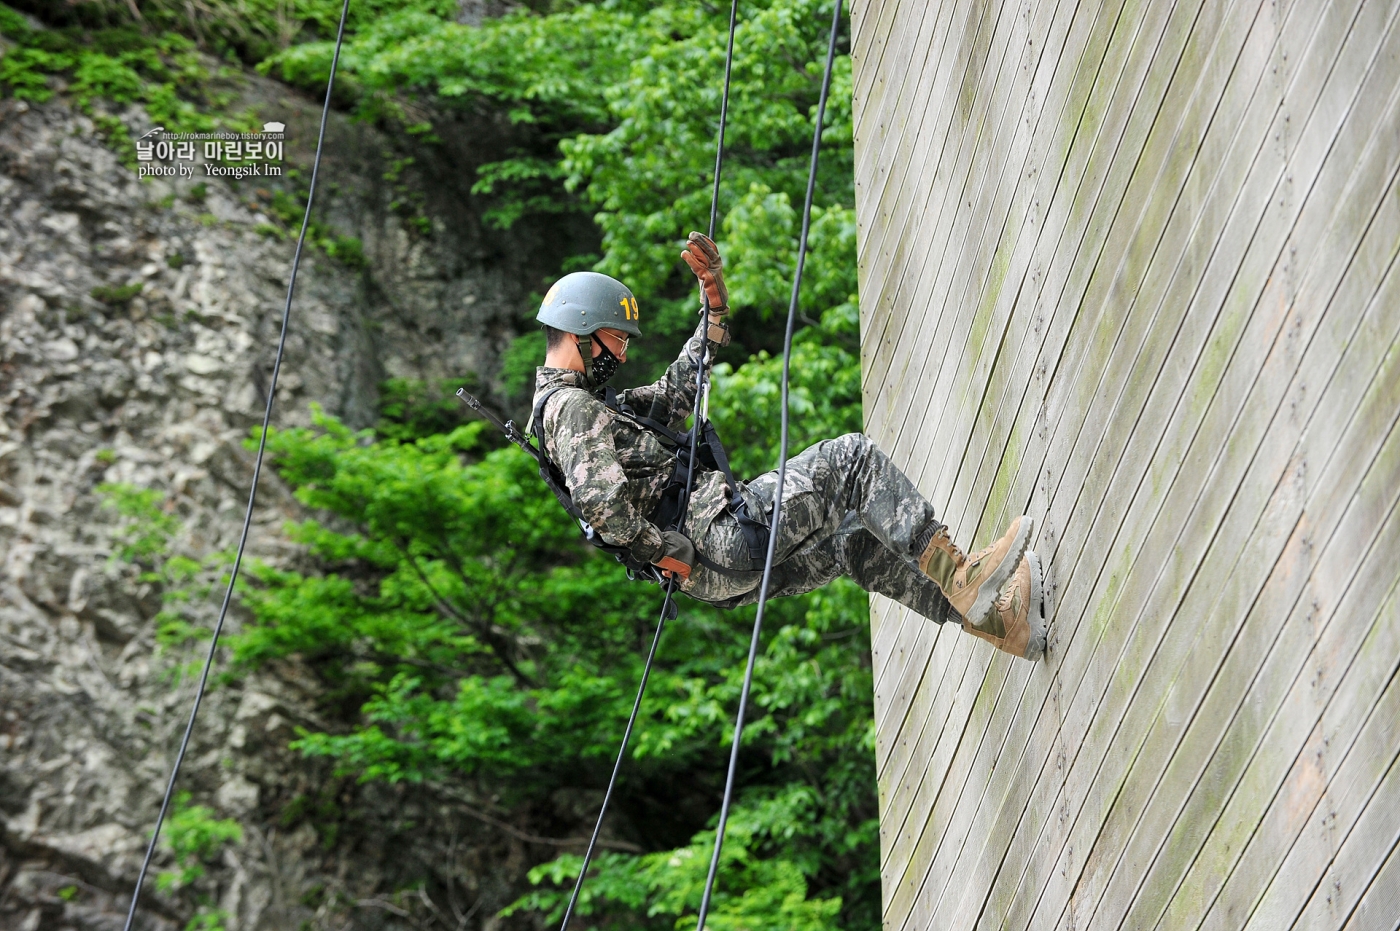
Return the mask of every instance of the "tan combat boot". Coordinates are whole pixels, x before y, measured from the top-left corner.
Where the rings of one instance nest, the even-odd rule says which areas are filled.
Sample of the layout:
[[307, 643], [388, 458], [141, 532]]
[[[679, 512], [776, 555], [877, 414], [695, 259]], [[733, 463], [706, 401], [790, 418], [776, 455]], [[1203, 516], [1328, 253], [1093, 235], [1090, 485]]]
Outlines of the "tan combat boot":
[[920, 569], [937, 584], [954, 609], [966, 620], [978, 627], [990, 619], [999, 591], [1011, 577], [1028, 545], [1033, 528], [1033, 519], [1025, 514], [1013, 520], [1005, 534], [990, 546], [968, 557], [949, 539], [946, 526], [936, 532], [919, 561]]
[[1043, 594], [1043, 578], [1039, 558], [1033, 550], [1026, 550], [1011, 578], [1000, 591], [990, 618], [980, 625], [973, 625], [964, 620], [964, 631], [992, 643], [998, 649], [1018, 657], [1034, 661], [1043, 657], [1046, 645], [1046, 621]]

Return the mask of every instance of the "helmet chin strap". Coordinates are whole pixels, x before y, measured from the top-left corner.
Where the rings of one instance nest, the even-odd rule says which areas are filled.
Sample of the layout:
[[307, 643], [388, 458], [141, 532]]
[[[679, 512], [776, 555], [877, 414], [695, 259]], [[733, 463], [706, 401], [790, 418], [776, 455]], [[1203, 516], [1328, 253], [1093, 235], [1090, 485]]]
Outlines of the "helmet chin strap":
[[586, 381], [589, 385], [594, 385], [593, 374], [593, 364], [592, 349], [593, 337], [589, 335], [576, 335], [576, 343]]
[[[580, 335], [576, 336], [577, 345], [583, 368], [586, 383], [591, 387], [597, 388], [607, 383], [616, 372], [621, 362], [611, 351], [604, 341], [597, 340], [596, 333], [587, 337]], [[592, 346], [597, 345], [600, 351], [594, 359]]]

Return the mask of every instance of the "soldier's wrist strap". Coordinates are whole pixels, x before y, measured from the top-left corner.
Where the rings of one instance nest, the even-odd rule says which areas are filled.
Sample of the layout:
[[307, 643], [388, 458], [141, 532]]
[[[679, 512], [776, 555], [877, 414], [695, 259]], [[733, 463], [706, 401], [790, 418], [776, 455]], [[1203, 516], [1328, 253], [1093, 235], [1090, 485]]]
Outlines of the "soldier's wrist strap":
[[[726, 306], [718, 309], [702, 306], [701, 314], [706, 316], [706, 338], [722, 348], [730, 344], [731, 334], [726, 318], [730, 309]], [[716, 317], [720, 318], [718, 322], [714, 321]]]

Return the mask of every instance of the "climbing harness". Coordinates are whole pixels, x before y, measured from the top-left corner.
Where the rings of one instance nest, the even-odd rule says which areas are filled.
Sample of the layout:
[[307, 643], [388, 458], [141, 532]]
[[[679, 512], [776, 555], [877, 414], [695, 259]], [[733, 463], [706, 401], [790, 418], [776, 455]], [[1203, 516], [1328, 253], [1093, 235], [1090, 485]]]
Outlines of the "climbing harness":
[[[651, 522], [663, 530], [678, 529], [684, 524], [686, 498], [694, 489], [698, 476], [695, 469], [697, 458], [704, 471], [720, 471], [724, 476], [731, 497], [727, 507], [738, 523], [750, 557], [749, 571], [761, 571], [767, 546], [768, 524], [751, 516], [714, 425], [700, 411], [691, 430], [678, 434], [656, 420], [640, 416], [617, 400], [615, 390], [607, 388], [601, 401], [611, 410], [656, 435], [662, 444], [675, 452], [676, 460], [673, 474], [663, 490], [660, 502], [651, 515]], [[722, 575], [734, 575], [737, 570], [716, 564], [697, 549], [694, 556], [701, 565]], [[536, 429], [540, 429], [542, 402], [537, 406]], [[706, 382], [701, 390], [709, 390]]]
[[[562, 472], [545, 451], [542, 410], [550, 398], [560, 390], [581, 390], [560, 386], [543, 393], [535, 404], [530, 425], [533, 440], [522, 433], [513, 420], [503, 422], [465, 389], [459, 389], [455, 394], [537, 462], [540, 477], [567, 513], [577, 522], [586, 542], [616, 559], [627, 571], [629, 578], [663, 584], [667, 581], [656, 566], [635, 557], [628, 547], [609, 544], [591, 526], [573, 500]], [[694, 488], [694, 461], [690, 458], [696, 430], [677, 432], [659, 422], [640, 415], [618, 399], [615, 389], [605, 387], [598, 398], [612, 413], [654, 434], [675, 456], [674, 471], [648, 521], [665, 531], [678, 529], [681, 524], [687, 496]], [[730, 488], [738, 488], [725, 451], [711, 422], [703, 421], [700, 443], [694, 447], [702, 471], [722, 471]], [[748, 571], [761, 571], [768, 527], [748, 515], [746, 503], [735, 491], [728, 506], [736, 515], [750, 551], [751, 565]], [[742, 571], [719, 565], [697, 551], [697, 561], [710, 570], [728, 576]]]
[[[662, 530], [679, 530], [684, 523], [686, 498], [693, 491], [699, 475], [705, 471], [722, 471], [731, 494], [728, 508], [738, 521], [749, 551], [750, 561], [749, 571], [761, 571], [767, 544], [767, 526], [749, 515], [723, 446], [711, 421], [698, 415], [691, 430], [680, 433], [655, 420], [638, 414], [628, 406], [620, 402], [614, 389], [605, 386], [599, 399], [614, 414], [651, 433], [675, 455], [674, 470], [648, 520]], [[563, 475], [544, 452], [543, 410], [550, 397], [564, 388], [560, 387], [544, 393], [535, 404], [531, 427], [540, 449], [541, 475], [563, 504], [568, 490], [562, 487]], [[726, 576], [736, 571], [714, 563], [697, 550], [696, 556], [701, 565]], [[579, 514], [575, 516], [585, 528], [585, 537], [595, 545], [609, 549], [618, 549], [604, 546]], [[572, 513], [576, 509], [570, 500], [564, 507]], [[702, 468], [699, 474], [695, 468], [697, 461]]]
[[721, 809], [715, 837], [715, 844], [698, 915], [697, 931], [704, 931], [718, 868], [734, 786], [745, 714], [753, 676], [781, 516], [789, 437], [789, 373], [796, 314], [806, 255], [824, 115], [830, 87], [842, 1], [835, 0], [823, 81], [818, 105], [796, 266], [786, 324], [781, 382], [781, 423], [778, 473], [766, 552], [754, 624], [736, 719]]
[[225, 594], [220, 609], [189, 717], [165, 791], [155, 826], [143, 859], [122, 931], [131, 931], [143, 883], [152, 860], [162, 825], [168, 812], [179, 772], [186, 754], [232, 597], [249, 535], [253, 511], [281, 365], [284, 355], [294, 292], [313, 205], [333, 89], [348, 14], [349, 0], [343, 0], [320, 122], [304, 214], [293, 257], [278, 342], [269, 386], [250, 492], [238, 545]]

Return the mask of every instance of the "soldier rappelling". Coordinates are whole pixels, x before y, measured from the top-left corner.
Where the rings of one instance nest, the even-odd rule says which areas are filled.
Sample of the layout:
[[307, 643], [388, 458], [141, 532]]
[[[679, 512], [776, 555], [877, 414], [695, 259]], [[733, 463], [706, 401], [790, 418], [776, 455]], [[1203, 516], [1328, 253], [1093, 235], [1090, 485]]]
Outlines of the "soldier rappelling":
[[[700, 280], [704, 300], [701, 323], [661, 378], [654, 383], [617, 392], [607, 384], [626, 360], [629, 341], [641, 336], [639, 303], [624, 284], [600, 273], [580, 272], [563, 277], [549, 290], [536, 316], [546, 334], [546, 358], [537, 372], [532, 426], [540, 451], [564, 486], [562, 498], [590, 537], [636, 568], [649, 566], [679, 580], [680, 589], [692, 597], [724, 608], [757, 602], [778, 473], [736, 482], [711, 428], [699, 437], [701, 455], [693, 476], [685, 476], [689, 437], [683, 425], [695, 409], [699, 366], [729, 342], [728, 303], [719, 251], [707, 235], [692, 232], [682, 257]], [[853, 433], [817, 443], [790, 461], [768, 595], [807, 593], [844, 574], [868, 591], [888, 596], [939, 624], [954, 618], [968, 632], [1019, 658], [1039, 659], [1046, 644], [1040, 560], [1028, 547], [1033, 519], [1022, 514], [989, 547], [969, 555], [955, 545], [932, 507], [890, 458], [863, 434]], [[690, 490], [683, 510], [676, 507], [681, 488]]]

